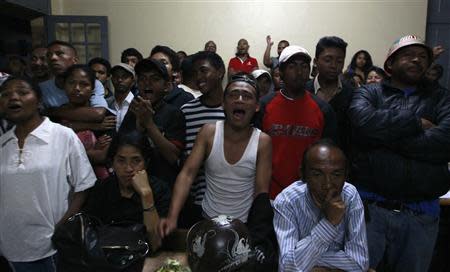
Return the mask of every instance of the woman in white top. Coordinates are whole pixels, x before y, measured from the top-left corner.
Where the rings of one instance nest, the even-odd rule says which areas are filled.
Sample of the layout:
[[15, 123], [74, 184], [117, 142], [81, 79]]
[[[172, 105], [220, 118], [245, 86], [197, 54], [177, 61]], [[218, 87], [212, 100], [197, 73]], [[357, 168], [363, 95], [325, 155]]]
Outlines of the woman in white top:
[[14, 123], [15, 127], [0, 137], [0, 250], [16, 271], [55, 271], [54, 257], [56, 250], [52, 247], [51, 238], [56, 225], [60, 223], [79, 210], [85, 199], [86, 195], [84, 191], [93, 185], [96, 179], [82, 144], [72, 130], [52, 122], [48, 118], [41, 116], [39, 111], [41, 96], [39, 88], [27, 79], [19, 78], [8, 78], [0, 88], [0, 104], [8, 120]]

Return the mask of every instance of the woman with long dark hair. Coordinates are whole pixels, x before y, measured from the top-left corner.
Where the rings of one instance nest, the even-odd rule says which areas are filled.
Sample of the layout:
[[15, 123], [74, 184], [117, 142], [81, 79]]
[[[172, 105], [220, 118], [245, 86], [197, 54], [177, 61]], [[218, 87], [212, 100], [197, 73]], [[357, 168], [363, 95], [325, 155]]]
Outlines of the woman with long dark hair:
[[363, 79], [363, 82], [365, 82], [368, 69], [373, 66], [373, 64], [371, 56], [366, 50], [360, 50], [354, 54], [352, 58], [351, 62], [347, 69], [346, 73], [356, 74], [360, 75]]

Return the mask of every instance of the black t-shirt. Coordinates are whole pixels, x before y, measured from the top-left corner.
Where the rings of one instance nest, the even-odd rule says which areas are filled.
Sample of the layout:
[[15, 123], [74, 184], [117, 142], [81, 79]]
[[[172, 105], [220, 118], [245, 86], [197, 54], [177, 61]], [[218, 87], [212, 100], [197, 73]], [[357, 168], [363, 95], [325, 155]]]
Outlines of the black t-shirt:
[[[141, 199], [137, 193], [134, 193], [131, 198], [121, 197], [119, 186], [116, 176], [113, 176], [104, 181], [98, 181], [89, 191], [88, 198], [82, 210], [89, 215], [97, 217], [105, 224], [116, 222], [129, 221], [139, 223], [143, 223], [143, 212]], [[160, 217], [166, 217], [168, 212], [170, 201], [170, 191], [166, 183], [153, 176], [149, 176], [150, 184], [152, 190], [156, 209]]]
[[[185, 120], [182, 111], [174, 106], [162, 101], [154, 107], [155, 113], [153, 117], [154, 122], [165, 138], [179, 148], [180, 152], [184, 149], [185, 133]], [[150, 165], [149, 169], [151, 174], [167, 182], [170, 186], [171, 189], [175, 182], [177, 176], [180, 170], [180, 167], [178, 163], [172, 164], [167, 161], [160, 152], [149, 137], [149, 139], [152, 149], [152, 154], [150, 154]], [[130, 111], [128, 111], [123, 121], [119, 130], [119, 133], [123, 133], [129, 131], [136, 130], [136, 116]]]

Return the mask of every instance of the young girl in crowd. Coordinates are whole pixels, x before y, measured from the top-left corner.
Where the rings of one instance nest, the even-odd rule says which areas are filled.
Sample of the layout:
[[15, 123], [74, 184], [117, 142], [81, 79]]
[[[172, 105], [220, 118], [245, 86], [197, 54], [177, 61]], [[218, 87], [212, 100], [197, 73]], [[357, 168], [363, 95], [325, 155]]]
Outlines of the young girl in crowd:
[[363, 83], [366, 79], [366, 75], [368, 69], [373, 66], [372, 58], [368, 52], [364, 50], [360, 50], [354, 54], [352, 58], [351, 62], [347, 69], [346, 73], [356, 74], [360, 75], [363, 79]]
[[[73, 65], [64, 73], [64, 88], [67, 94], [69, 101], [68, 107], [72, 108], [85, 107], [90, 107], [90, 99], [92, 95], [95, 84], [95, 73], [89, 67], [82, 65]], [[101, 136], [98, 139], [92, 130], [83, 130], [75, 132], [83, 144], [85, 148], [92, 165], [94, 166], [94, 170], [98, 179], [103, 180], [109, 176], [105, 163], [106, 159], [107, 151], [111, 141], [111, 137], [106, 135]]]
[[114, 222], [129, 221], [139, 223], [143, 223], [146, 227], [151, 247], [153, 251], [160, 247], [161, 239], [157, 231], [157, 227], [161, 216], [166, 217], [170, 201], [170, 192], [166, 183], [154, 177], [147, 174], [148, 160], [151, 148], [145, 136], [136, 130], [125, 134], [120, 134], [115, 137], [108, 152], [108, 158], [112, 159], [112, 164], [115, 174], [109, 177], [106, 181], [97, 183], [90, 192], [87, 202], [83, 210], [89, 215], [97, 216], [104, 224]]
[[71, 129], [52, 122], [46, 117], [41, 116], [39, 109], [41, 104], [41, 93], [38, 86], [34, 85], [29, 79], [11, 77], [6, 80], [0, 88], [0, 108], [4, 109], [5, 118], [15, 124], [14, 128], [3, 134], [0, 139], [0, 251], [6, 258], [16, 272], [29, 271], [55, 272], [55, 257], [56, 251], [53, 247], [51, 240], [55, 227], [78, 211], [85, 201], [86, 195], [85, 190], [94, 185], [96, 178], [80, 140]]

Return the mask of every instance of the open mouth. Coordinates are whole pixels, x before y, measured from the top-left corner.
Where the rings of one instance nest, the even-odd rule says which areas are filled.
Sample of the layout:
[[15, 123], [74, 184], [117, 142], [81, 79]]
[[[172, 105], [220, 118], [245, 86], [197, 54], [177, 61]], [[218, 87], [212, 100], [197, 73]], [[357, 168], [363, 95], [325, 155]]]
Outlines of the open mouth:
[[9, 111], [11, 111], [16, 112], [21, 110], [22, 108], [20, 105], [16, 104], [11, 104], [13, 105], [8, 105], [8, 107], [7, 107]]
[[237, 109], [233, 110], [233, 116], [237, 119], [243, 119], [245, 116], [245, 112], [246, 114], [245, 110], [241, 109]]
[[206, 82], [205, 82], [201, 81], [203, 82], [198, 82], [197, 85], [199, 89], [205, 88], [206, 86]]

